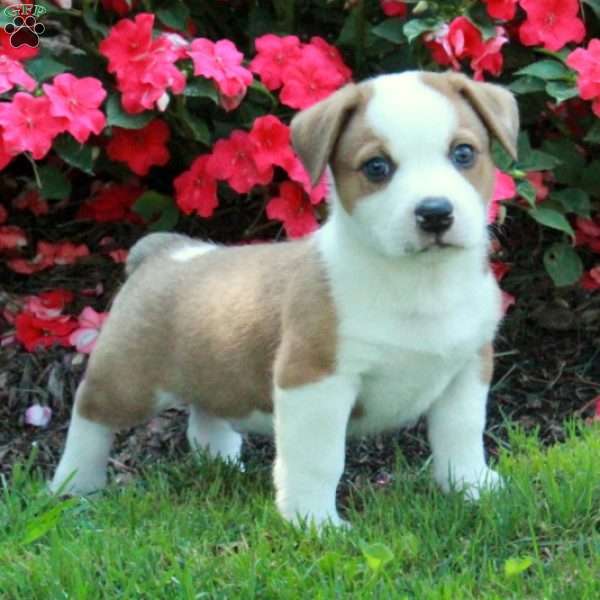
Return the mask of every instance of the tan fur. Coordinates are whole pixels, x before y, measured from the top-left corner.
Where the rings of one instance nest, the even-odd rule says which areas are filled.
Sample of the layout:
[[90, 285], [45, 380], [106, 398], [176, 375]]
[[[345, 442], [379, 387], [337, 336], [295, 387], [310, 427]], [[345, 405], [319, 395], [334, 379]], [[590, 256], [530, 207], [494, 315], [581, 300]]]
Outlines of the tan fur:
[[174, 394], [186, 403], [194, 403], [213, 415], [234, 418], [245, 417], [255, 409], [266, 412], [272, 412], [273, 363], [282, 387], [312, 382], [331, 373], [335, 359], [335, 313], [317, 253], [310, 241], [217, 249], [186, 262], [175, 262], [166, 251], [142, 261], [117, 297], [90, 361], [83, 386], [77, 400], [77, 410], [83, 417], [118, 427], [127, 427], [143, 421], [154, 414], [157, 390]]
[[319, 181], [328, 163], [339, 135], [351, 113], [361, 101], [364, 85], [348, 84], [325, 100], [295, 115], [291, 123], [291, 135], [293, 147], [310, 175], [313, 184]]
[[479, 353], [481, 360], [481, 381], [485, 384], [489, 384], [492, 380], [494, 369], [494, 354], [493, 345], [490, 343], [482, 347]]

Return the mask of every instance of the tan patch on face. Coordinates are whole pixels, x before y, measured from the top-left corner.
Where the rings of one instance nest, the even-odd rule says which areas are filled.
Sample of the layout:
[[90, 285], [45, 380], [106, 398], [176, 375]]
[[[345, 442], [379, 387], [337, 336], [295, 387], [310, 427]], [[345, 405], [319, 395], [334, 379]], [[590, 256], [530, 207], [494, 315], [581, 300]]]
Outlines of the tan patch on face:
[[485, 384], [489, 384], [491, 381], [493, 376], [494, 366], [493, 362], [494, 360], [494, 351], [491, 343], [482, 347], [479, 352], [479, 355], [481, 359], [481, 381]]
[[386, 146], [385, 141], [372, 130], [366, 119], [366, 108], [374, 92], [368, 83], [360, 85], [361, 99], [341, 134], [334, 148], [330, 161], [337, 191], [341, 204], [350, 215], [358, 203], [363, 199], [385, 187], [389, 180], [382, 183], [374, 183], [368, 180], [361, 169], [365, 162], [374, 157], [382, 156], [391, 160], [390, 153]]
[[128, 427], [150, 418], [156, 410], [156, 391], [160, 390], [173, 394], [184, 402], [196, 404], [210, 414], [227, 418], [243, 418], [253, 411], [272, 412], [272, 394], [275, 363], [279, 386], [290, 387], [317, 380], [331, 373], [335, 365], [335, 313], [317, 251], [310, 241], [293, 242], [218, 249], [183, 263], [170, 259], [167, 252], [147, 259], [137, 268], [117, 297], [90, 360], [85, 378], [85, 388], [77, 398], [77, 410], [83, 417], [117, 427]]
[[492, 198], [495, 180], [495, 168], [490, 151], [490, 139], [486, 127], [470, 104], [466, 101], [453, 84], [450, 76], [442, 74], [422, 73], [421, 77], [424, 83], [445, 95], [454, 108], [458, 118], [458, 125], [448, 148], [448, 154], [455, 145], [464, 144], [471, 144], [477, 151], [477, 159], [472, 167], [458, 170], [473, 186], [479, 193], [483, 201], [487, 204]]

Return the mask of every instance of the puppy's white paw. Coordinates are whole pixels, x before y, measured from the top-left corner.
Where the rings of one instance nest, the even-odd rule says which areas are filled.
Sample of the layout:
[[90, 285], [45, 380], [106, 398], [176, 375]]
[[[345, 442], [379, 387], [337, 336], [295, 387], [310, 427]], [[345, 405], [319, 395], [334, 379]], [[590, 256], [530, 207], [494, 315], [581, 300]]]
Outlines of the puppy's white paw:
[[482, 471], [481, 471], [478, 477], [470, 481], [464, 481], [460, 487], [464, 490], [465, 498], [470, 501], [478, 501], [482, 493], [490, 491], [496, 491], [500, 489], [504, 486], [504, 482], [501, 476], [495, 471], [487, 467]]
[[351, 529], [351, 524], [347, 521], [343, 519], [336, 513], [330, 514], [316, 515], [311, 513], [303, 515], [297, 512], [292, 515], [287, 515], [282, 513], [283, 518], [295, 527], [302, 528], [315, 528], [319, 534], [320, 533], [329, 528], [333, 528], [347, 530]]
[[59, 468], [48, 486], [50, 493], [79, 496], [84, 496], [103, 489], [106, 485], [107, 477], [105, 472], [81, 474], [77, 472], [67, 473], [63, 469]]

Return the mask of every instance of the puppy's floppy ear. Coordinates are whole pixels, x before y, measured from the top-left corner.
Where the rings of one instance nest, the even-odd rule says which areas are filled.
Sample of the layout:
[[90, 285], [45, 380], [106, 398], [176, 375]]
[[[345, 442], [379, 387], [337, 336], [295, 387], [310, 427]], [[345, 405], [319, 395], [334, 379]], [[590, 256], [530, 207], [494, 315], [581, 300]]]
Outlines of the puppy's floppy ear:
[[291, 136], [293, 147], [309, 174], [313, 185], [319, 181], [326, 167], [344, 125], [359, 102], [360, 98], [359, 87], [351, 82], [324, 100], [300, 112], [291, 121]]
[[450, 74], [451, 81], [454, 87], [473, 108], [493, 136], [498, 140], [513, 159], [517, 160], [517, 141], [519, 126], [519, 116], [517, 103], [512, 93], [500, 86], [492, 84], [474, 81], [461, 74]]

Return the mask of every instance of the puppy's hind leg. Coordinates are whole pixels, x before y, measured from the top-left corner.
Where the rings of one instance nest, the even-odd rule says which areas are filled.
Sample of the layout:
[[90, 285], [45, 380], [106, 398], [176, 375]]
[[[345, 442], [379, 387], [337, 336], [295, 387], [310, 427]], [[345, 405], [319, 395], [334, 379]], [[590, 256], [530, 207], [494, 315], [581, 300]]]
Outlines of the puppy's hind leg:
[[204, 450], [212, 457], [219, 457], [227, 461], [238, 462], [240, 458], [242, 436], [232, 428], [226, 420], [210, 415], [196, 406], [192, 405], [188, 423], [187, 435], [191, 450]]
[[50, 486], [51, 493], [66, 493], [84, 495], [102, 488], [106, 485], [106, 470], [109, 454], [113, 441], [114, 429], [108, 425], [88, 419], [81, 414], [82, 404], [89, 400], [89, 396], [94, 393], [87, 387], [85, 378], [80, 384], [76, 393], [73, 411], [67, 435], [66, 446]]

